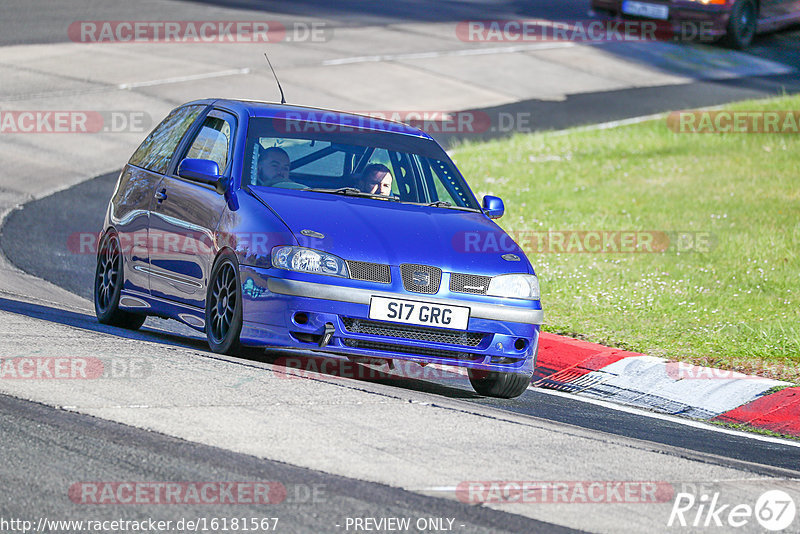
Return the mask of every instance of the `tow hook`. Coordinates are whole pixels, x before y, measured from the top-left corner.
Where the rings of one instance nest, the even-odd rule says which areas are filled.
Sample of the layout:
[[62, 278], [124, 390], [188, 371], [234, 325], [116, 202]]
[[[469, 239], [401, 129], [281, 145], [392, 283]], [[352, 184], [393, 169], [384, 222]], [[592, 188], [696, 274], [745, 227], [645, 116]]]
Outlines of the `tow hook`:
[[335, 332], [335, 329], [332, 323], [329, 322], [324, 325], [324, 332], [321, 337], [319, 343], [319, 347], [324, 347], [328, 345], [332, 337]]

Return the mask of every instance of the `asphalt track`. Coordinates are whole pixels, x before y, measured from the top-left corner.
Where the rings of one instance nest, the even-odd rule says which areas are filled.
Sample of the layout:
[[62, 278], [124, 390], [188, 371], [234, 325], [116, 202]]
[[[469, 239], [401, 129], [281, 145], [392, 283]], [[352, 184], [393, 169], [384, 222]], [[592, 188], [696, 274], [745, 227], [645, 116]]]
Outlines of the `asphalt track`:
[[[499, 400], [480, 397], [473, 392], [466, 380], [436, 379], [419, 381], [387, 377], [376, 382], [430, 394], [493, 407], [497, 409], [650, 442], [685, 451], [689, 454], [712, 455], [715, 461], [725, 458], [736, 464], [740, 462], [756, 472], [767, 473], [778, 472], [782, 469], [800, 472], [800, 442], [795, 446], [755, 440], [750, 437], [733, 434], [724, 434], [709, 428], [694, 428], [685, 426], [677, 419], [658, 419], [590, 404], [576, 398], [557, 396], [530, 389], [520, 398], [512, 400]], [[116, 173], [111, 173], [42, 199], [29, 203], [9, 216], [0, 236], [2, 252], [24, 270], [91, 300], [91, 289], [95, 257], [88, 249], [83, 254], [76, 248], [80, 234], [87, 235], [98, 231], [116, 180]], [[143, 334], [103, 327], [104, 330], [135, 337], [140, 335], [168, 344], [176, 344], [203, 348], [204, 340], [197, 333], [177, 322], [149, 318]], [[82, 328], [96, 329], [100, 326], [75, 316], [72, 323]], [[265, 358], [257, 350], [244, 358]], [[39, 316], [50, 317], [51, 311], [42, 309]], [[33, 309], [19, 311], [34, 315]], [[65, 320], [53, 317], [57, 323]], [[7, 309], [0, 301], [0, 309]], [[370, 376], [366, 370], [361, 376]], [[368, 378], [363, 385], [369, 387]]]
[[[178, 522], [182, 518], [279, 517], [278, 531], [305, 532], [328, 532], [343, 529], [347, 517], [362, 517], [367, 512], [370, 517], [418, 517], [451, 518], [460, 533], [482, 532], [515, 533], [540, 532], [567, 533], [575, 530], [451, 500], [432, 498], [378, 484], [362, 482], [188, 442], [83, 415], [66, 413], [38, 404], [0, 395], [0, 447], [3, 451], [4, 465], [0, 472], [5, 483], [15, 481], [14, 492], [5, 492], [0, 499], [4, 517], [23, 518], [37, 522], [39, 517], [135, 521], [147, 517]], [[188, 504], [173, 506], [154, 504], [131, 506], [96, 506], [88, 513], [85, 504], [64, 498], [64, 481], [75, 483], [102, 480], [143, 480], [163, 482], [206, 481], [279, 481], [285, 487], [285, 499], [276, 504]], [[14, 473], [8, 466], [18, 462], [39, 468]]]
[[325, 20], [335, 27], [389, 24], [401, 21], [430, 22], [456, 22], [468, 19], [484, 19], [499, 16], [533, 17], [545, 13], [552, 18], [579, 19], [586, 17], [586, 3], [579, 0], [552, 2], [545, 0], [506, 0], [483, 2], [448, 0], [429, 2], [422, 0], [402, 1], [344, 0], [294, 0], [290, 1], [272, 0], [201, 0], [167, 3], [156, 0], [147, 0], [140, 2], [128, 2], [124, 0], [111, 0], [100, 3], [88, 0], [72, 0], [68, 2], [31, 2], [24, 0], [4, 0], [8, 13], [0, 22], [0, 40], [4, 45], [65, 42], [69, 39], [64, 31], [64, 21], [87, 20], [189, 20], [211, 20], [230, 9], [241, 10], [243, 20], [257, 20], [261, 13], [278, 14], [288, 19], [298, 16], [313, 16]]

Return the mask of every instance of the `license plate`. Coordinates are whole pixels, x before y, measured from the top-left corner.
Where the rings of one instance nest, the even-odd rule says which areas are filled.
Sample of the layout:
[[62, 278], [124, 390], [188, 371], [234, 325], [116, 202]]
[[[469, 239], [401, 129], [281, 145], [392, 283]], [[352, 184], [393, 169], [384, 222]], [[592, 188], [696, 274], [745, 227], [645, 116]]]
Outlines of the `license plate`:
[[392, 298], [372, 297], [370, 302], [369, 319], [380, 320], [427, 326], [443, 327], [452, 329], [467, 330], [470, 312], [470, 307], [454, 306]]
[[622, 12], [626, 14], [662, 20], [667, 20], [669, 17], [669, 7], [665, 5], [653, 4], [629, 0], [625, 0], [622, 5]]

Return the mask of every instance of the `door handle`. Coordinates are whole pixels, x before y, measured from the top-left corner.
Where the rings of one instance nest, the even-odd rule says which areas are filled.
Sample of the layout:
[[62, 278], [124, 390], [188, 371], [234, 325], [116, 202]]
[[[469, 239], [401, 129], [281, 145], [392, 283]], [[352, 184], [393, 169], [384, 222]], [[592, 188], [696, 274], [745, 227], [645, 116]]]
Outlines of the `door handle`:
[[155, 197], [159, 203], [167, 199], [166, 188], [162, 190], [155, 193]]

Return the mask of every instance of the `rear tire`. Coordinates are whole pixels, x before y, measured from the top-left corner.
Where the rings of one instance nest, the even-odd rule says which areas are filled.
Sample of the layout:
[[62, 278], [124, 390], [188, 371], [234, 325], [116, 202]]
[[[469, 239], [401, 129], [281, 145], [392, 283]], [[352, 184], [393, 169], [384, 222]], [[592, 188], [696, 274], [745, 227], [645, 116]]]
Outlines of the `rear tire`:
[[751, 0], [738, 0], [733, 6], [727, 28], [727, 32], [722, 42], [729, 47], [734, 49], [741, 50], [746, 48], [751, 44], [756, 32], [758, 12], [755, 3]]
[[146, 319], [146, 315], [133, 313], [119, 309], [119, 304], [121, 289], [124, 283], [124, 275], [121, 248], [118, 236], [110, 231], [103, 239], [98, 250], [96, 270], [93, 288], [94, 303], [97, 320], [102, 324], [120, 327], [133, 330], [139, 329]]
[[229, 252], [222, 253], [215, 263], [209, 281], [206, 302], [206, 323], [205, 328], [209, 346], [214, 353], [232, 355], [241, 351], [240, 336], [243, 322], [242, 317], [242, 298], [238, 262], [235, 255]]
[[507, 373], [472, 369], [468, 369], [469, 378], [472, 385], [477, 393], [484, 396], [508, 399], [517, 397], [523, 394], [530, 384], [532, 375], [528, 374]]

